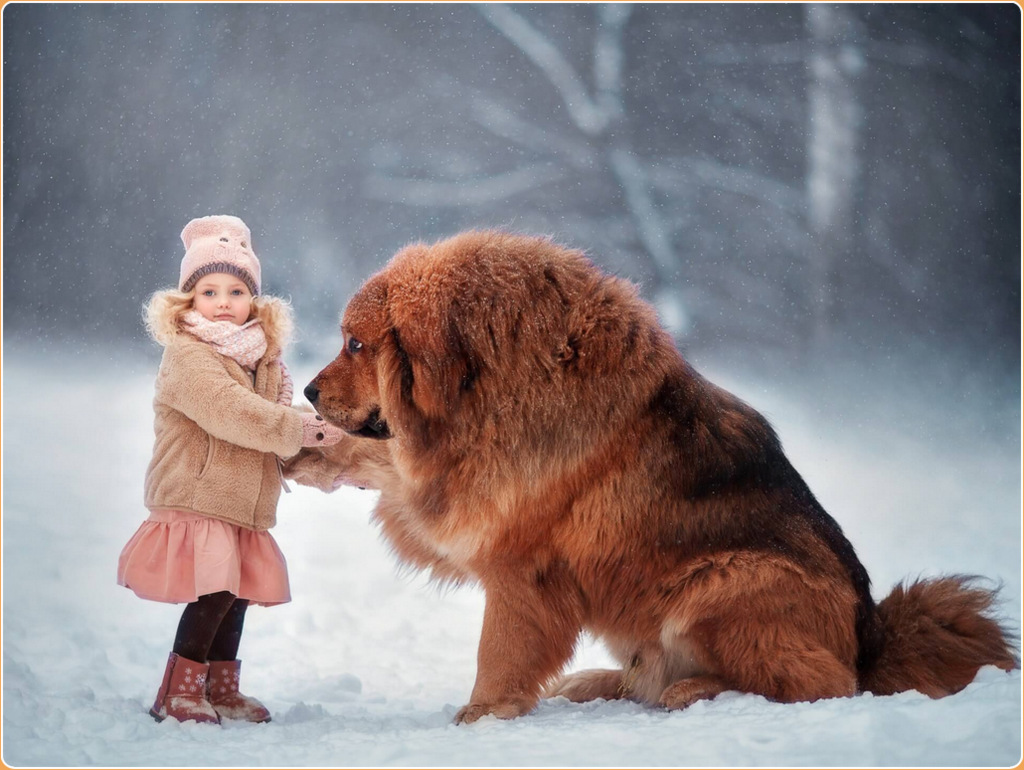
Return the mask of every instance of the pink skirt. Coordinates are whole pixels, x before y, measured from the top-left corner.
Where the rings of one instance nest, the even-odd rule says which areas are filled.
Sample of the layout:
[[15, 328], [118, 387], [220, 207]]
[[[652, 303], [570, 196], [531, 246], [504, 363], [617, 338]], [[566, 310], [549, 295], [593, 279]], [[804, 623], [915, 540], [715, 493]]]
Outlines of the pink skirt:
[[154, 510], [130, 539], [120, 554], [117, 578], [118, 584], [129, 588], [142, 598], [159, 602], [186, 603], [196, 601], [199, 596], [227, 590], [236, 596], [266, 606], [288, 602], [291, 598], [285, 558], [269, 531], [253, 531], [212, 517], [172, 510]]

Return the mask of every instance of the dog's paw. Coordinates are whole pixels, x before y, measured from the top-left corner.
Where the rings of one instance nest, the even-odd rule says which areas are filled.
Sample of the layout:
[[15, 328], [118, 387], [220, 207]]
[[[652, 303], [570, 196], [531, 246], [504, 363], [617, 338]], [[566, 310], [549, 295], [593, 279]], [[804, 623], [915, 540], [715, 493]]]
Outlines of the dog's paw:
[[668, 686], [663, 692], [659, 700], [659, 705], [670, 710], [684, 709], [700, 700], [712, 700], [719, 694], [729, 689], [727, 683], [715, 676], [707, 675], [680, 680]]
[[317, 488], [324, 492], [334, 492], [340, 485], [335, 484], [338, 473], [324, 455], [323, 451], [318, 448], [302, 448], [298, 454], [284, 461], [282, 469], [284, 477], [305, 486], [309, 486]]
[[492, 715], [500, 719], [512, 719], [529, 713], [535, 704], [534, 700], [520, 699], [511, 699], [502, 702], [489, 704], [470, 703], [460, 709], [454, 719], [454, 724], [470, 724], [485, 716]]
[[573, 702], [580, 703], [598, 699], [613, 700], [623, 697], [623, 675], [621, 670], [591, 669], [570, 674], [563, 677], [547, 688], [544, 694], [544, 698], [564, 697]]

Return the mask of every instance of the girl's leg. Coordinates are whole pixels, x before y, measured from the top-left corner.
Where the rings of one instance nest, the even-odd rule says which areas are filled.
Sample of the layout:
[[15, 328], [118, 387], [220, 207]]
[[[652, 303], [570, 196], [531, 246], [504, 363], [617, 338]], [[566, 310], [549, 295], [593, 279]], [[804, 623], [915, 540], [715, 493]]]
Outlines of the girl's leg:
[[244, 599], [235, 599], [223, 618], [209, 649], [208, 656], [210, 661], [209, 680], [209, 699], [217, 713], [223, 718], [257, 722], [267, 722], [271, 720], [270, 711], [258, 700], [239, 692], [239, 684], [241, 661], [236, 660], [248, 601]]
[[236, 599], [229, 591], [204, 595], [186, 606], [179, 622], [172, 653], [169, 657], [162, 682], [150, 714], [159, 721], [169, 717], [184, 721], [215, 723], [220, 721], [219, 715], [207, 697], [210, 666], [207, 662], [209, 650], [225, 616]]
[[249, 600], [236, 598], [223, 617], [209, 648], [208, 657], [210, 661], [230, 661], [236, 659], [242, 633], [245, 615]]
[[226, 615], [228, 615], [237, 598], [227, 590], [201, 596], [196, 601], [188, 604], [182, 614], [174, 641], [173, 652], [184, 658], [202, 663], [207, 661], [211, 647]]

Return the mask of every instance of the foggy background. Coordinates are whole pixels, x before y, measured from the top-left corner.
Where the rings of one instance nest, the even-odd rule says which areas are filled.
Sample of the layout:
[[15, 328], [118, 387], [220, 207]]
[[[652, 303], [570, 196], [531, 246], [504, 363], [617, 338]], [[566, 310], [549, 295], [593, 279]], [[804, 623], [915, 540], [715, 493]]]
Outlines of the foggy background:
[[8, 4], [3, 8], [3, 316], [5, 340], [45, 349], [138, 348], [158, 354], [143, 337], [139, 309], [151, 292], [176, 281], [182, 227], [193, 216], [233, 212], [249, 223], [264, 268], [264, 292], [291, 297], [300, 323], [297, 356], [333, 357], [339, 312], [359, 284], [408, 241], [439, 239], [469, 227], [494, 226], [547, 235], [588, 252], [597, 263], [640, 284], [687, 353], [770, 370], [813, 367], [820, 360], [906, 357], [941, 363], [1020, 391], [1020, 10], [1014, 3], [913, 5], [559, 4], [528, 5], [360, 4]]

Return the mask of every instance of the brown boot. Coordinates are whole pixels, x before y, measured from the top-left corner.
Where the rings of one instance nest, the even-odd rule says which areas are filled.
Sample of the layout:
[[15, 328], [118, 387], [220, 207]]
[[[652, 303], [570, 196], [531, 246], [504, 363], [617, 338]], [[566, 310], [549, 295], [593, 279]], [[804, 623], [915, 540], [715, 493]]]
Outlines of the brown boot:
[[183, 722], [192, 720], [201, 723], [219, 723], [219, 716], [206, 698], [206, 682], [209, 669], [209, 665], [186, 659], [172, 652], [169, 657], [162, 682], [153, 706], [149, 712], [158, 722], [171, 717]]
[[211, 661], [208, 684], [208, 698], [216, 712], [221, 718], [259, 723], [271, 721], [270, 711], [259, 701], [239, 692], [240, 659], [229, 661]]

